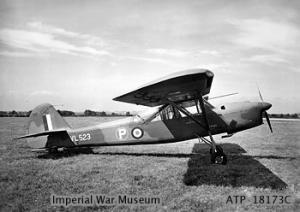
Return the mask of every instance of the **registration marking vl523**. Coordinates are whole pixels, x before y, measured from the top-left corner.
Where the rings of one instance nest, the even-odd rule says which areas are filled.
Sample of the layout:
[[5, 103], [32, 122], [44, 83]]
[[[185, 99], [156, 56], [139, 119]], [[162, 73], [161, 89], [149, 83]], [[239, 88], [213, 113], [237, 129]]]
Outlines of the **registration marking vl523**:
[[72, 141], [77, 143], [85, 141], [91, 140], [91, 134], [89, 133], [80, 133], [82, 134], [72, 135], [71, 138]]

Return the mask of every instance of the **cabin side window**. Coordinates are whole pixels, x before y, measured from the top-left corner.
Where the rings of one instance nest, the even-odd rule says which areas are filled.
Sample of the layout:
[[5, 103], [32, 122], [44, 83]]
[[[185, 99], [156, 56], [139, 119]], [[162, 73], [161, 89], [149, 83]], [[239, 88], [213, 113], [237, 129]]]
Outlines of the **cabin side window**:
[[[193, 100], [195, 101], [188, 102], [184, 105], [182, 106], [191, 114], [200, 114], [202, 113], [199, 101], [197, 100]], [[184, 116], [186, 116], [185, 114]]]
[[[184, 117], [186, 117], [186, 114], [185, 114], [177, 109], [177, 108], [171, 105], [167, 105], [162, 108], [151, 121], [165, 120], [169, 120], [178, 119]], [[183, 107], [188, 113], [192, 115], [195, 114], [201, 114], [202, 112], [200, 106], [200, 104], [198, 100], [196, 100], [192, 101], [183, 103], [180, 107]]]
[[190, 113], [193, 114], [197, 114], [198, 112], [196, 105], [193, 106], [184, 108]]
[[162, 120], [168, 120], [180, 118], [182, 117], [181, 113], [174, 107], [172, 105], [168, 105], [168, 106], [164, 108], [164, 109], [160, 111], [160, 116]]

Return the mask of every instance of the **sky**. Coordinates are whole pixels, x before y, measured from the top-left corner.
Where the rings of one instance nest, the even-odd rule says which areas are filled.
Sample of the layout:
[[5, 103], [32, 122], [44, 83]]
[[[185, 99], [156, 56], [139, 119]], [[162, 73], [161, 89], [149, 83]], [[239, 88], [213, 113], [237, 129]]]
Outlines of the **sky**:
[[192, 68], [204, 68], [213, 71], [215, 75], [210, 94], [211, 97], [234, 92], [239, 92], [235, 96], [218, 99], [215, 104], [226, 102], [250, 100], [259, 102], [258, 85], [263, 96], [264, 100], [273, 104], [270, 113], [300, 113], [300, 107], [300, 41], [300, 2], [296, 0], [287, 1], [271, 0], [260, 1], [212, 0], [117, 0], [88, 0], [84, 1], [74, 0], [0, 0], [0, 110], [30, 110], [41, 103], [48, 102], [63, 110], [83, 111], [89, 109], [100, 111], [128, 111], [144, 110], [145, 107], [112, 101], [113, 98], [126, 93], [146, 83], [174, 72]]

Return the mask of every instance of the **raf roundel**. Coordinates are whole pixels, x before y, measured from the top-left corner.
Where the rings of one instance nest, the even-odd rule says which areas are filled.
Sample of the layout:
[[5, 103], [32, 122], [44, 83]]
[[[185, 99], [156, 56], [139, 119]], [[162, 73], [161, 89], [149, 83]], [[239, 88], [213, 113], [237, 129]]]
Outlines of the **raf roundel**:
[[142, 129], [137, 127], [135, 128], [133, 128], [131, 132], [132, 135], [135, 139], [139, 139], [143, 137], [144, 133]]

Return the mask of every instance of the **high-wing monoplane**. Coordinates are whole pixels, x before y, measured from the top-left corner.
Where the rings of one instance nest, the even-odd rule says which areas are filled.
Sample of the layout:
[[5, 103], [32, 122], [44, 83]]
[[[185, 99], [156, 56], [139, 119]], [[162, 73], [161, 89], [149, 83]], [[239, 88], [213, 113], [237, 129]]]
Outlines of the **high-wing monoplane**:
[[178, 142], [194, 138], [198, 138], [210, 146], [211, 162], [219, 164], [227, 164], [227, 158], [220, 145], [216, 144], [213, 135], [226, 133], [225, 137], [229, 137], [238, 132], [258, 126], [263, 124], [263, 116], [265, 116], [271, 131], [272, 129], [268, 115], [266, 111], [273, 105], [263, 101], [262, 96], [260, 102], [237, 102], [226, 104], [216, 107], [209, 103], [207, 95], [210, 93], [214, 75], [211, 71], [204, 69], [193, 69], [175, 73], [147, 84], [133, 91], [117, 97], [113, 100], [152, 107], [151, 113], [138, 115], [93, 126], [74, 129], [65, 121], [51, 104], [42, 104], [33, 109], [30, 115], [28, 125], [28, 134], [19, 138], [26, 138], [30, 146], [36, 150], [46, 150], [52, 153], [57, 151], [71, 148], [104, 146], [113, 145], [133, 145], [156, 144]]

